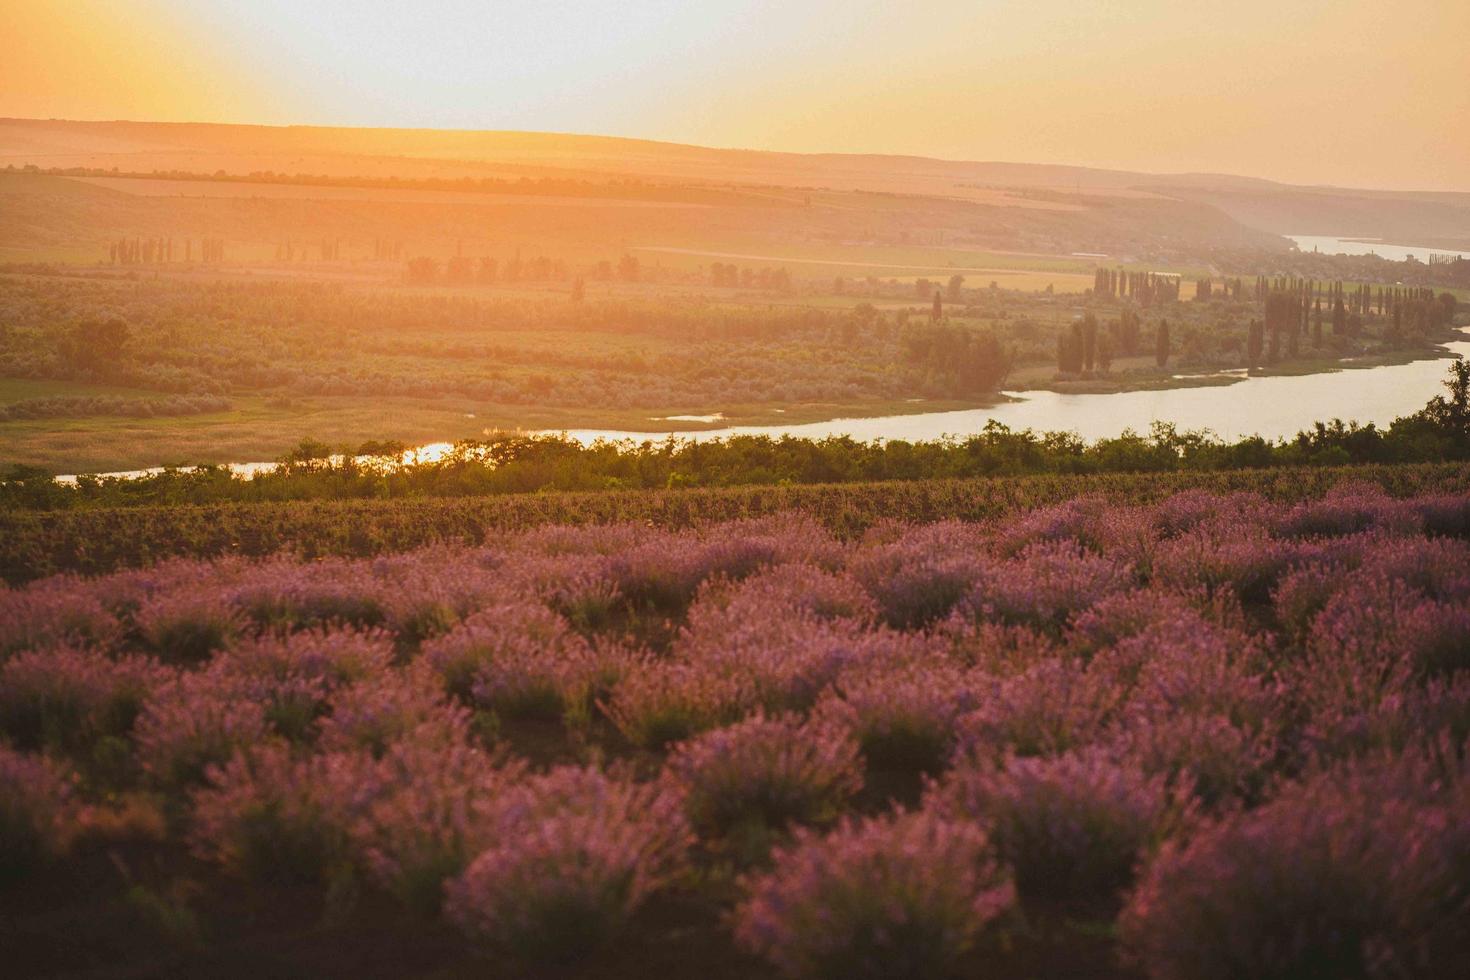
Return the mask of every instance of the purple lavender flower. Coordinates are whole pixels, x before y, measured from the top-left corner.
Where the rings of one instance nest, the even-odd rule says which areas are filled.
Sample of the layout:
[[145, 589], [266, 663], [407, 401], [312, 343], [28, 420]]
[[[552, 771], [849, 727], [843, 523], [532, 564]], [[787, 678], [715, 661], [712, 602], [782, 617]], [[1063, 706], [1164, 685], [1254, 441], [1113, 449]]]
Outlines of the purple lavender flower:
[[930, 977], [947, 975], [973, 946], [986, 926], [1013, 906], [1013, 886], [992, 856], [986, 835], [974, 824], [922, 812], [841, 825], [825, 838], [800, 829], [792, 846], [776, 851], [772, 872], [743, 879], [748, 896], [734, 914], [735, 934], [740, 945], [766, 959], [780, 974], [795, 978], [844, 978]]

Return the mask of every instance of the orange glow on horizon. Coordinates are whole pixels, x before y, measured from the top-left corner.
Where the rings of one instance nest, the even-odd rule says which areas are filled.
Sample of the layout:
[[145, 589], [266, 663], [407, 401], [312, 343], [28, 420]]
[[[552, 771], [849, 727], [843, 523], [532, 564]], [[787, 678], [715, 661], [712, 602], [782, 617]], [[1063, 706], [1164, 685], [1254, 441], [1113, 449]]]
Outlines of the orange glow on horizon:
[[1258, 0], [1206, 4], [1140, 0], [1079, 0], [1063, 4], [946, 0], [904, 9], [871, 0], [785, 4], [757, 0], [694, 11], [661, 0], [615, 13], [595, 3], [511, 11], [461, 0], [426, 0], [412, 11], [325, 1], [306, 5], [270, 0], [245, 5], [161, 0], [97, 6], [40, 0], [0, 8], [0, 31], [14, 42], [0, 66], [0, 116], [525, 130], [622, 135], [714, 146], [803, 151], [906, 153], [960, 159], [1059, 163], [1162, 172], [1207, 170], [1305, 183], [1470, 191], [1470, 95], [1465, 62], [1470, 6], [1462, 0], [1306, 0], [1288, 5]]

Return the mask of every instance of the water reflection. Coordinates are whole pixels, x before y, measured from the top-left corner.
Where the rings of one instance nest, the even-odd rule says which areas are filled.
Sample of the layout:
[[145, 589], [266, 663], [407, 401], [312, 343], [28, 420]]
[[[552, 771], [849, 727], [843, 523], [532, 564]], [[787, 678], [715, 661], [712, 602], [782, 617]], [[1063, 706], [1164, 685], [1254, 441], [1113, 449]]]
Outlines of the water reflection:
[[1446, 255], [1470, 258], [1470, 254], [1455, 249], [1387, 243], [1372, 238], [1352, 239], [1328, 236], [1286, 235], [1303, 252], [1319, 252], [1324, 254], [1375, 255], [1390, 261], [1404, 261], [1411, 256], [1421, 262], [1427, 262], [1430, 255]]
[[[1229, 441], [1256, 434], [1269, 439], [1288, 438], [1319, 420], [1341, 419], [1383, 425], [1420, 409], [1441, 387], [1447, 372], [1444, 358], [1403, 364], [1297, 376], [1245, 377], [1226, 385], [1106, 394], [1068, 394], [1034, 390], [1012, 395], [1016, 399], [990, 408], [860, 419], [839, 419], [807, 424], [729, 427], [677, 434], [681, 438], [704, 440], [739, 435], [793, 436], [817, 439], [844, 435], [866, 441], [877, 439], [931, 440], [980, 432], [991, 419], [1015, 429], [1075, 432], [1087, 440], [1116, 436], [1129, 429], [1143, 434], [1156, 421], [1170, 421], [1182, 430], [1207, 429]], [[659, 439], [660, 434], [594, 429], [570, 430], [567, 435], [585, 444], [600, 439]], [[1443, 345], [1459, 356], [1470, 356], [1470, 339]]]
[[[1236, 380], [1224, 385], [1106, 394], [1067, 394], [1045, 391], [1012, 392], [1010, 401], [989, 408], [868, 418], [843, 418], [804, 424], [734, 426], [689, 432], [644, 432], [604, 429], [570, 429], [563, 434], [585, 445], [601, 440], [660, 440], [669, 436], [699, 441], [743, 435], [789, 436], [816, 439], [845, 435], [861, 441], [886, 440], [929, 441], [951, 436], [962, 437], [981, 431], [992, 420], [1016, 429], [1075, 432], [1087, 441], [1116, 436], [1128, 429], [1145, 434], [1156, 420], [1170, 422], [1181, 430], [1208, 430], [1228, 441], [1256, 434], [1269, 439], [1287, 438], [1316, 422], [1337, 418], [1384, 426], [1423, 407], [1430, 397], [1441, 392], [1447, 372], [1444, 358], [1402, 364], [1298, 376], [1249, 377], [1240, 372], [1223, 372]], [[420, 445], [401, 454], [404, 463], [438, 461], [454, 447], [449, 441]], [[248, 477], [275, 467], [274, 462], [230, 463], [231, 471]], [[1443, 345], [1454, 355], [1470, 357], [1470, 338]], [[136, 477], [164, 471], [157, 468], [101, 474], [107, 476]], [[75, 482], [75, 476], [62, 476], [61, 482]]]

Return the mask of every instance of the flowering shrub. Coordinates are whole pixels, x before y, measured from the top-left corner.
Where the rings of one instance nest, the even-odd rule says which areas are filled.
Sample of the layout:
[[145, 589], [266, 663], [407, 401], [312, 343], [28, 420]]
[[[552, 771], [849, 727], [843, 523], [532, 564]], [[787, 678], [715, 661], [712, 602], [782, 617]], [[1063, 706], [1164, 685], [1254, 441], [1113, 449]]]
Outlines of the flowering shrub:
[[678, 662], [729, 677], [750, 689], [755, 702], [769, 711], [806, 710], [843, 670], [861, 663], [898, 660], [924, 655], [933, 649], [919, 637], [886, 629], [867, 629], [849, 620], [824, 620], [798, 613], [768, 617], [747, 616], [731, 621], [712, 616], [701, 617], [697, 628], [686, 629], [676, 640], [673, 653]]
[[136, 627], [150, 648], [166, 662], [180, 664], [196, 664], [206, 660], [241, 634], [244, 627], [242, 618], [219, 591], [205, 589], [200, 591], [176, 591], [156, 596], [141, 607], [134, 617]]
[[300, 676], [320, 679], [330, 688], [380, 675], [393, 661], [393, 645], [390, 635], [379, 629], [362, 630], [348, 629], [312, 629], [284, 635], [265, 635], [235, 646], [218, 658], [219, 664], [232, 673], [244, 677], [277, 678]]
[[1310, 629], [1316, 617], [1339, 589], [1348, 573], [1346, 568], [1338, 564], [1312, 563], [1296, 569], [1283, 576], [1272, 594], [1272, 607], [1277, 622], [1293, 639], [1300, 641]]
[[1127, 693], [1078, 660], [1055, 657], [1040, 661], [1018, 675], [1000, 680], [981, 700], [979, 706], [958, 719], [956, 726], [959, 750], [966, 757], [996, 759], [1008, 753], [1019, 755], [1044, 755], [1057, 754], [1099, 740], [1120, 708]]
[[584, 632], [601, 629], [611, 621], [624, 600], [604, 560], [599, 556], [588, 558], [576, 555], [546, 556], [529, 555], [499, 569], [502, 574], [512, 575], [551, 609], [566, 618], [573, 627]]
[[1363, 484], [1350, 484], [1331, 488], [1321, 499], [1303, 502], [1288, 509], [1276, 520], [1274, 531], [1284, 537], [1298, 538], [1344, 536], [1381, 528], [1396, 533], [1411, 533], [1421, 529], [1421, 518], [1414, 508], [1388, 497], [1380, 487]]
[[0, 588], [0, 659], [16, 651], [69, 644], [106, 647], [116, 642], [122, 631], [116, 619], [84, 584], [68, 577], [58, 577], [35, 584], [25, 589]]
[[477, 943], [533, 961], [573, 959], [585, 955], [616, 935], [646, 898], [681, 871], [690, 835], [680, 815], [680, 799], [651, 785], [639, 785], [591, 770], [557, 769], [509, 792], [494, 809], [491, 843], [446, 890], [445, 914]]
[[55, 765], [43, 757], [19, 752], [0, 745], [0, 884], [25, 876], [62, 854], [66, 846], [72, 793], [70, 783]]
[[[525, 974], [596, 948], [633, 922], [640, 941], [702, 942], [726, 915], [742, 945], [790, 976], [928, 975], [981, 970], [980, 935], [1013, 901], [1010, 878], [1030, 914], [1102, 921], [1126, 899], [1123, 933], [1151, 976], [1440, 976], [1467, 959], [1466, 754], [1470, 752], [1470, 557], [1462, 495], [1403, 499], [1352, 488], [1297, 506], [1295, 483], [1335, 478], [1318, 468], [1259, 483], [1264, 495], [1191, 491], [1154, 503], [1091, 497], [995, 520], [912, 524], [889, 518], [844, 541], [806, 518], [776, 517], [692, 526], [670, 497], [667, 529], [627, 523], [496, 533], [490, 546], [445, 545], [361, 559], [178, 560], [94, 579], [58, 578], [0, 591], [0, 874], [24, 874], [52, 858], [115, 851], [161, 914], [182, 925], [225, 873], [254, 885], [326, 885], [334, 915], [362, 884], [453, 925]], [[996, 943], [1002, 973], [1052, 968], [1052, 931], [1027, 930], [1040, 960]], [[828, 498], [833, 525], [857, 532], [843, 492]], [[734, 867], [749, 869], [739, 910], [728, 908]], [[678, 906], [637, 911], [664, 887], [678, 892]], [[465, 501], [464, 530], [481, 529], [480, 501]], [[993, 513], [987, 501], [967, 498], [961, 513]], [[1086, 943], [1112, 944], [1102, 927]]]
[[1464, 831], [1465, 772], [1454, 773], [1448, 790], [1419, 756], [1319, 774], [1260, 808], [1226, 817], [1186, 841], [1168, 844], [1147, 872], [1123, 920], [1125, 936], [1154, 978], [1182, 978], [1451, 975], [1465, 950], [1464, 917], [1470, 907], [1464, 872], [1470, 859], [1470, 835]]
[[474, 700], [476, 687], [484, 682], [484, 695], [504, 707], [527, 706], [536, 707], [537, 698], [554, 703], [560, 699], [564, 680], [588, 655], [587, 643], [563, 618], [540, 603], [523, 599], [498, 602], [484, 608], [447, 633], [424, 644], [423, 659], [441, 675], [447, 691], [464, 701]]
[[960, 611], [967, 616], [1010, 623], [1059, 628], [1072, 616], [1093, 606], [1104, 598], [1129, 586], [1133, 577], [1128, 568], [1108, 558], [1084, 551], [1074, 542], [1032, 544], [1013, 560], [989, 567], [977, 580], [960, 604]]
[[1111, 594], [1101, 599], [1074, 619], [1066, 637], [1068, 652], [1080, 656], [1089, 657], [1126, 639], [1136, 636], [1161, 623], [1170, 622], [1186, 625], [1186, 629], [1208, 628], [1203, 616], [1181, 594], [1145, 589]]
[[1161, 838], [1174, 805], [1161, 778], [1147, 776], [1135, 765], [1118, 761], [1102, 748], [1087, 748], [1048, 758], [1006, 758], [1000, 764], [963, 765], [950, 772], [925, 803], [958, 820], [971, 820], [986, 828], [997, 856], [1014, 870], [1017, 889], [1026, 902], [1089, 904], [1107, 901], [1131, 882], [1135, 865], [1147, 847]]
[[822, 620], [851, 620], [867, 624], [877, 617], [875, 601], [855, 579], [813, 565], [792, 563], [770, 567], [734, 584], [721, 579], [707, 582], [688, 613], [686, 630], [694, 634], [722, 633], [755, 620], [795, 618]]
[[1284, 699], [1279, 685], [1266, 677], [1258, 662], [1258, 653], [1247, 639], [1191, 618], [1156, 623], [1140, 634], [1122, 641], [1093, 661], [1090, 669], [1110, 678], [1113, 689], [1127, 692], [1127, 701], [1116, 720], [1115, 743], [1126, 747], [1151, 772], [1186, 777], [1201, 797], [1212, 803], [1235, 795], [1250, 796], [1263, 787], [1267, 768], [1279, 751], [1278, 734]]
[[869, 978], [946, 976], [973, 947], [985, 926], [1010, 908], [1015, 896], [1009, 880], [991, 855], [985, 834], [973, 823], [952, 821], [932, 813], [922, 812], [843, 825], [824, 838], [799, 830], [792, 846], [777, 851], [772, 872], [745, 879], [748, 896], [735, 913], [735, 934], [740, 945], [766, 959], [783, 975], [795, 978]]
[[326, 754], [295, 760], [284, 745], [266, 744], [241, 750], [226, 764], [208, 769], [208, 785], [194, 794], [192, 838], [197, 855], [217, 863], [231, 873], [259, 884], [324, 883], [336, 872], [353, 864], [350, 829], [376, 793], [369, 756], [354, 754]]
[[1107, 502], [1099, 497], [1077, 497], [1059, 504], [1034, 509], [1009, 519], [997, 532], [995, 548], [1001, 555], [1014, 556], [1037, 544], [1070, 543], [1092, 550], [1101, 550], [1103, 545], [1100, 525], [1104, 517], [1110, 513]]
[[1152, 508], [1151, 523], [1163, 538], [1173, 538], [1202, 527], [1221, 527], [1251, 525], [1265, 515], [1268, 519], [1275, 511], [1260, 494], [1240, 493], [1222, 495], [1199, 489], [1192, 489], [1175, 493]]
[[962, 524], [946, 522], [912, 530], [895, 542], [870, 547], [854, 556], [849, 565], [851, 572], [876, 600], [883, 620], [895, 628], [908, 629], [924, 626], [947, 615], [993, 562], [982, 552], [983, 538], [979, 530]]
[[444, 882], [461, 872], [476, 853], [495, 842], [498, 831], [492, 811], [506, 791], [523, 773], [523, 767], [466, 745], [444, 745], [429, 741], [407, 740], [393, 745], [379, 762], [373, 778], [374, 795], [353, 828], [353, 837], [375, 879], [408, 907], [429, 912], [439, 909]]
[[1329, 701], [1318, 705], [1303, 733], [1303, 751], [1310, 757], [1324, 759], [1359, 756], [1382, 750], [1398, 752], [1448, 740], [1451, 745], [1464, 745], [1470, 738], [1470, 673], [1462, 673], [1451, 679], [1433, 679], [1421, 688], [1411, 687], [1401, 693], [1381, 698], [1367, 708], [1349, 707]]
[[264, 705], [239, 697], [230, 679], [217, 672], [187, 673], [156, 690], [146, 703], [134, 727], [137, 756], [145, 773], [155, 782], [166, 787], [177, 787], [201, 781], [209, 765], [226, 763], [237, 749], [263, 741], [270, 735]]
[[683, 791], [688, 819], [701, 835], [715, 838], [742, 833], [762, 834], [797, 824], [819, 826], [833, 822], [862, 785], [862, 769], [857, 744], [843, 730], [812, 723], [804, 724], [792, 717], [768, 718], [758, 715], [678, 745], [667, 762], [668, 775]]
[[853, 731], [871, 767], [935, 773], [945, 765], [955, 745], [957, 718], [976, 707], [982, 697], [977, 679], [959, 666], [945, 662], [904, 661], [863, 663], [839, 676], [834, 690], [817, 708], [818, 715]]
[[1470, 610], [1462, 603], [1440, 602], [1398, 581], [1373, 576], [1357, 579], [1331, 599], [1314, 621], [1306, 641], [1306, 654], [1294, 674], [1298, 695], [1312, 715], [1314, 728], [1341, 728], [1356, 718], [1375, 714], [1385, 702], [1410, 697], [1424, 679], [1450, 676], [1470, 666]]
[[697, 665], [661, 662], [627, 675], [615, 687], [602, 709], [628, 742], [638, 747], [657, 749], [734, 720], [752, 700], [750, 685], [742, 680]]
[[242, 582], [234, 586], [231, 602], [259, 627], [289, 630], [334, 624], [367, 627], [381, 625], [386, 617], [377, 586], [368, 570], [361, 565], [331, 559], [309, 567], [283, 560], [264, 563], [249, 571]]
[[242, 697], [263, 707], [268, 722], [279, 734], [296, 741], [307, 739], [313, 732], [312, 725], [327, 708], [330, 693], [348, 683], [383, 674], [392, 660], [392, 643], [387, 634], [376, 630], [361, 632], [353, 629], [309, 630], [292, 634], [263, 636], [241, 644], [218, 656], [208, 669]]
[[437, 676], [426, 670], [409, 668], [384, 672], [338, 690], [329, 700], [329, 713], [319, 721], [320, 745], [327, 751], [365, 750], [379, 758], [396, 742], [409, 742], [450, 746], [463, 743], [469, 731], [470, 717], [468, 710], [450, 701], [443, 691]]
[[614, 554], [607, 567], [622, 598], [633, 607], [646, 607], [665, 613], [680, 613], [688, 606], [702, 582], [716, 576], [737, 581], [766, 566], [792, 560], [822, 560], [835, 552], [832, 540], [816, 523], [802, 518], [778, 517], [731, 523], [723, 535], [707, 536], [690, 533], [657, 537]]
[[145, 657], [127, 656], [114, 660], [94, 650], [67, 647], [22, 653], [0, 665], [0, 733], [24, 748], [52, 747], [69, 750], [87, 749], [102, 737], [127, 735], [147, 696], [171, 677], [168, 669]]

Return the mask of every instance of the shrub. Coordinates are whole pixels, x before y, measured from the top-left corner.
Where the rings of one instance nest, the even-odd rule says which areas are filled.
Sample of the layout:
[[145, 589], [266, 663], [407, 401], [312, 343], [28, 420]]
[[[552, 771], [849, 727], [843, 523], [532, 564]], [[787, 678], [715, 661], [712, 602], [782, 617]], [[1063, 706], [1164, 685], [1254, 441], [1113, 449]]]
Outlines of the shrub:
[[241, 634], [244, 624], [240, 616], [220, 593], [205, 588], [196, 590], [179, 590], [158, 595], [144, 604], [134, 616], [136, 626], [147, 645], [167, 663], [188, 665], [202, 663]]
[[1136, 765], [1118, 761], [1100, 748], [1087, 748], [1050, 758], [1007, 758], [997, 765], [962, 765], [950, 772], [925, 803], [958, 820], [971, 820], [986, 828], [998, 858], [1014, 869], [1016, 885], [1022, 899], [1029, 903], [1093, 906], [1106, 902], [1131, 883], [1136, 863], [1147, 847], [1159, 840], [1174, 807], [1161, 777], [1148, 777]]
[[241, 698], [230, 680], [217, 672], [186, 673], [156, 690], [146, 703], [133, 729], [138, 758], [145, 773], [156, 783], [169, 788], [201, 782], [208, 766], [226, 763], [236, 750], [268, 739], [269, 727], [263, 705]]
[[701, 617], [697, 627], [682, 631], [673, 649], [678, 662], [735, 679], [750, 687], [753, 699], [769, 711], [802, 710], [809, 708], [821, 693], [844, 669], [870, 661], [899, 660], [933, 653], [933, 646], [919, 637], [883, 628], [870, 631], [848, 620], [820, 620], [804, 615], [745, 616], [714, 629], [711, 618]]
[[629, 674], [618, 681], [603, 711], [630, 744], [643, 748], [659, 749], [673, 742], [681, 741], [737, 718], [752, 701], [749, 681], [716, 672], [702, 666], [661, 661]]
[[999, 681], [975, 709], [959, 719], [956, 725], [959, 752], [970, 759], [998, 759], [1008, 753], [1018, 755], [1048, 755], [1059, 754], [1102, 738], [1124, 701], [1127, 692], [1099, 673], [1090, 671], [1081, 660], [1052, 657], [1038, 662], [1020, 674]]
[[324, 884], [353, 864], [351, 828], [374, 796], [370, 757], [358, 754], [325, 754], [294, 761], [286, 746], [266, 743], [241, 750], [225, 765], [211, 767], [207, 774], [208, 785], [194, 794], [192, 841], [197, 855], [250, 882], [263, 885]]
[[994, 562], [982, 552], [983, 540], [977, 528], [957, 522], [943, 522], [909, 530], [896, 542], [861, 549], [849, 563], [849, 570], [876, 600], [882, 620], [895, 628], [908, 629], [922, 627], [946, 616]]
[[1130, 569], [1109, 558], [1085, 551], [1079, 545], [1069, 542], [1032, 544], [1013, 560], [992, 566], [980, 575], [959, 606], [959, 613], [973, 618], [1056, 629], [1062, 627], [1071, 617], [1132, 584], [1133, 576]]
[[690, 533], [664, 536], [640, 543], [611, 557], [608, 568], [620, 595], [634, 608], [647, 608], [670, 616], [686, 610], [701, 584], [715, 575], [735, 581], [780, 561], [810, 557], [830, 552], [832, 545], [829, 536], [808, 519], [779, 517], [763, 520], [731, 523], [722, 535], [707, 537]]
[[945, 766], [955, 746], [957, 718], [975, 708], [982, 698], [979, 679], [957, 665], [942, 660], [920, 659], [895, 662], [874, 661], [857, 665], [839, 676], [832, 691], [817, 707], [818, 716], [843, 725], [853, 732], [870, 767], [931, 773]]
[[342, 687], [330, 697], [328, 714], [319, 721], [320, 744], [325, 751], [364, 750], [380, 758], [393, 744], [401, 741], [451, 746], [463, 743], [469, 732], [470, 716], [467, 709], [451, 702], [444, 693], [438, 677], [428, 670], [412, 667], [404, 670], [388, 670], [359, 682]]
[[877, 610], [874, 600], [855, 579], [808, 564], [783, 564], [762, 570], [737, 583], [717, 579], [705, 584], [688, 614], [687, 631], [693, 634], [723, 633], [752, 621], [793, 618], [823, 620], [849, 620], [868, 624], [876, 618]]
[[1406, 673], [1417, 677], [1443, 675], [1470, 667], [1470, 607], [1459, 601], [1442, 602], [1428, 597], [1399, 580], [1374, 577], [1354, 581], [1353, 587], [1334, 595], [1314, 621], [1308, 641], [1315, 663], [1337, 660], [1359, 662], [1394, 673]]
[[495, 841], [498, 830], [492, 811], [510, 786], [523, 775], [524, 768], [463, 744], [445, 746], [432, 741], [407, 740], [390, 746], [376, 769], [374, 798], [354, 827], [353, 835], [376, 881], [411, 909], [431, 913], [439, 909], [445, 882], [462, 871], [474, 856]]
[[1433, 679], [1421, 688], [1414, 686], [1397, 695], [1383, 698], [1369, 708], [1344, 708], [1334, 711], [1331, 704], [1321, 705], [1305, 727], [1303, 748], [1308, 758], [1333, 759], [1364, 755], [1383, 750], [1402, 751], [1432, 745], [1446, 738], [1452, 745], [1464, 745], [1470, 738], [1470, 673], [1462, 673], [1450, 679]]
[[1353, 583], [1333, 597], [1314, 621], [1306, 640], [1305, 656], [1288, 670], [1296, 698], [1306, 714], [1308, 736], [1328, 742], [1338, 741], [1368, 718], [1378, 717], [1404, 699], [1412, 699], [1426, 681], [1439, 677], [1448, 679], [1470, 659], [1470, 616], [1463, 604], [1439, 602], [1397, 581], [1378, 579], [1376, 575]]
[[1281, 537], [1304, 538], [1352, 535], [1370, 530], [1381, 529], [1396, 533], [1415, 533], [1422, 527], [1422, 520], [1415, 509], [1391, 498], [1378, 486], [1359, 483], [1331, 487], [1321, 499], [1302, 502], [1289, 508], [1275, 520], [1275, 530]]
[[362, 564], [334, 558], [308, 565], [278, 558], [252, 567], [232, 592], [231, 603], [259, 627], [276, 630], [291, 630], [331, 625], [349, 625], [365, 628], [383, 625], [387, 617], [376, 583]]
[[1094, 496], [1080, 496], [1057, 504], [1031, 509], [1008, 520], [996, 531], [995, 548], [1002, 555], [1015, 556], [1036, 544], [1069, 543], [1094, 551], [1103, 550], [1102, 523], [1111, 512], [1107, 500]]
[[491, 701], [501, 701], [503, 706], [514, 706], [517, 700], [534, 705], [536, 695], [554, 702], [560, 698], [561, 680], [589, 657], [588, 644], [563, 618], [540, 603], [525, 599], [504, 599], [477, 612], [449, 632], [423, 644], [423, 659], [442, 676], [446, 690], [462, 700], [473, 701], [478, 684]]
[[1115, 744], [1125, 747], [1149, 772], [1184, 778], [1208, 804], [1236, 796], [1251, 798], [1263, 788], [1268, 767], [1276, 759], [1284, 698], [1279, 684], [1267, 676], [1256, 648], [1247, 638], [1189, 617], [1153, 625], [1095, 658], [1090, 669], [1127, 694], [1127, 702], [1116, 721]]
[[686, 812], [696, 832], [711, 839], [743, 834], [758, 838], [793, 825], [825, 825], [835, 821], [850, 799], [862, 787], [862, 768], [857, 745], [844, 730], [812, 723], [804, 724], [792, 716], [769, 718], [759, 715], [680, 744], [670, 756], [665, 770], [684, 793]]
[[1149, 589], [1110, 594], [1076, 616], [1065, 638], [1068, 653], [1089, 658], [1097, 653], [1122, 641], [1143, 633], [1155, 625], [1168, 622], [1187, 624], [1187, 628], [1209, 628], [1202, 615], [1181, 595]]
[[515, 561], [497, 571], [512, 576], [554, 611], [563, 616], [578, 631], [589, 632], [601, 629], [610, 623], [623, 600], [616, 583], [606, 568], [606, 561], [599, 556], [586, 557], [578, 555], [550, 556], [518, 555]]
[[113, 660], [94, 650], [66, 647], [19, 654], [0, 666], [0, 731], [22, 748], [52, 747], [69, 751], [82, 751], [101, 738], [127, 735], [147, 696], [171, 677], [169, 671], [147, 657], [124, 657]]
[[1212, 594], [1228, 588], [1243, 604], [1267, 604], [1279, 579], [1297, 562], [1302, 546], [1269, 538], [1262, 532], [1248, 526], [1230, 531], [1223, 529], [1191, 532], [1161, 543], [1154, 559], [1153, 576], [1156, 583], [1178, 591], [1202, 589]]
[[263, 636], [239, 645], [219, 655], [208, 669], [234, 690], [237, 695], [262, 706], [267, 720], [278, 733], [294, 741], [304, 741], [314, 733], [313, 724], [326, 709], [332, 692], [348, 684], [386, 672], [392, 657], [392, 641], [386, 633], [376, 630], [362, 632], [352, 629], [309, 630], [296, 633]]
[[681, 871], [689, 839], [677, 796], [650, 785], [640, 785], [590, 770], [563, 767], [506, 794], [495, 810], [491, 843], [446, 890], [445, 915], [478, 944], [534, 962], [575, 959], [593, 951], [617, 934], [647, 897]]
[[71, 808], [71, 784], [56, 765], [43, 757], [15, 751], [0, 744], [0, 883], [8, 883], [34, 872], [63, 853], [68, 842], [68, 825]]
[[114, 616], [105, 608], [89, 585], [69, 577], [58, 577], [20, 589], [0, 588], [0, 660], [13, 652], [59, 645], [78, 645], [109, 649], [121, 638], [121, 628]]
[[1465, 773], [1455, 774], [1448, 790], [1422, 757], [1412, 756], [1321, 773], [1255, 810], [1224, 817], [1187, 841], [1167, 844], [1149, 868], [1123, 918], [1124, 936], [1151, 974], [1159, 980], [1229, 978], [1448, 976], [1465, 954], [1464, 916], [1470, 911], [1470, 893], [1465, 886], [1470, 840], [1464, 829]]
[[1272, 594], [1272, 606], [1276, 621], [1294, 639], [1301, 640], [1310, 629], [1312, 622], [1342, 585], [1349, 572], [1344, 567], [1334, 564], [1312, 563], [1292, 571], [1283, 576]]
[[774, 871], [743, 880], [748, 896], [735, 912], [735, 936], [741, 946], [767, 959], [781, 974], [795, 978], [842, 978], [934, 977], [948, 975], [973, 947], [985, 926], [1010, 908], [1014, 900], [1013, 888], [991, 855], [986, 835], [972, 823], [951, 821], [927, 811], [842, 825], [825, 838], [800, 829], [793, 844], [775, 854]]

